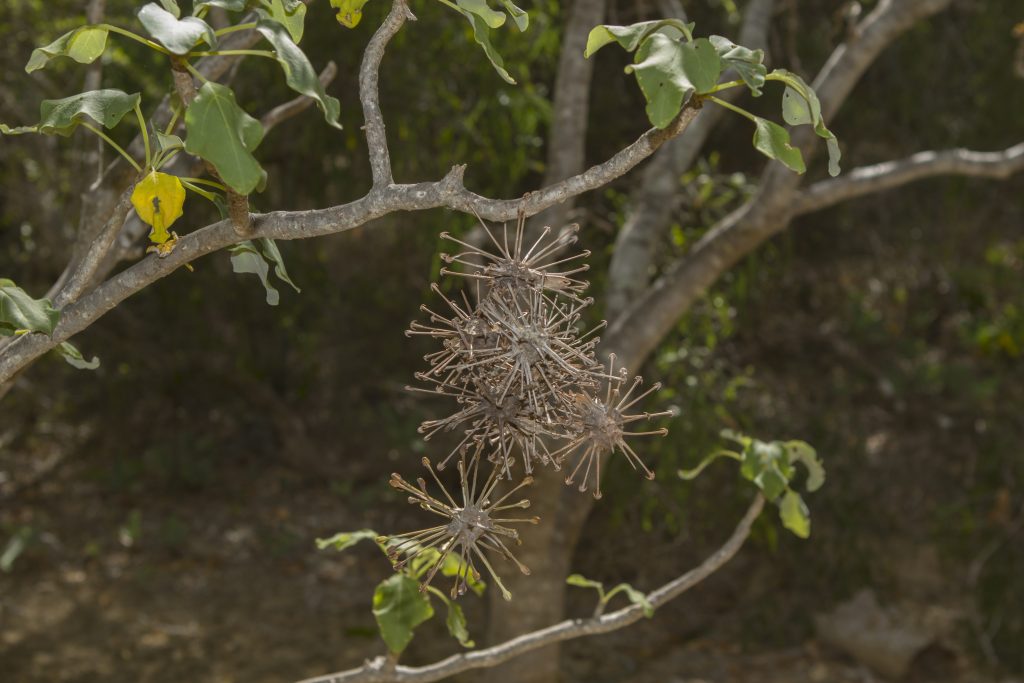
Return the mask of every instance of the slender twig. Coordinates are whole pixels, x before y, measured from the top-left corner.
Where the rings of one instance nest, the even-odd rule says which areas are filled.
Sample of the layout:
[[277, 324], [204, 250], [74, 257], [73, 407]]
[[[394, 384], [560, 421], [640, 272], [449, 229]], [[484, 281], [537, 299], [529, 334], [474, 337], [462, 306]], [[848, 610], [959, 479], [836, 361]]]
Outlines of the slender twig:
[[364, 116], [364, 130], [367, 140], [369, 157], [374, 188], [384, 188], [393, 183], [390, 155], [388, 149], [385, 125], [379, 101], [379, 70], [387, 44], [397, 33], [407, 20], [415, 20], [415, 16], [410, 11], [405, 0], [395, 0], [388, 15], [369, 41], [364, 53], [359, 73], [359, 93]]
[[823, 209], [841, 202], [871, 193], [888, 190], [916, 180], [943, 175], [954, 175], [1005, 179], [1018, 172], [1024, 171], [1024, 141], [1006, 150], [991, 152], [982, 152], [960, 149], [921, 152], [902, 160], [891, 161], [855, 169], [837, 178], [814, 183], [799, 193], [792, 206], [794, 214], [803, 214]]
[[[355, 669], [306, 679], [300, 683], [427, 683], [440, 680], [468, 670], [491, 667], [542, 647], [572, 639], [611, 632], [626, 627], [644, 618], [643, 607], [635, 603], [620, 610], [588, 619], [567, 620], [485, 649], [454, 655], [435, 663], [418, 667], [392, 666], [381, 656]], [[716, 572], [737, 554], [749, 535], [752, 525], [763, 509], [764, 499], [759, 493], [755, 498], [727, 541], [699, 565], [648, 594], [647, 598], [653, 607], [658, 608], [683, 594]]]
[[61, 308], [78, 300], [94, 279], [107, 251], [119, 233], [131, 210], [131, 196], [133, 187], [124, 191], [119, 198], [114, 211], [102, 230], [90, 244], [88, 249], [75, 270], [67, 279], [54, 298], [54, 305]]
[[[467, 190], [463, 184], [464, 166], [456, 166], [440, 181], [412, 184], [392, 184], [347, 204], [312, 211], [288, 211], [252, 215], [251, 231], [246, 238], [299, 239], [344, 232], [396, 211], [413, 211], [446, 207], [494, 221], [511, 220], [522, 210], [529, 216], [557, 203], [604, 185], [628, 172], [671, 138], [681, 133], [697, 114], [695, 109], [687, 107], [667, 129], [651, 129], [604, 163], [593, 167], [578, 175], [540, 190], [523, 199], [489, 199]], [[231, 228], [231, 221], [221, 221], [180, 237], [173, 252], [162, 258], [152, 256], [122, 271], [62, 311], [61, 320], [51, 336], [36, 334], [24, 335], [0, 350], [0, 383], [4, 382], [45, 352], [86, 328], [128, 297], [193, 260], [236, 243], [242, 238]]]
[[80, 125], [95, 134], [101, 139], [108, 144], [126, 160], [130, 163], [135, 170], [141, 172], [142, 168], [124, 149], [108, 136], [99, 128], [90, 124], [82, 121]]

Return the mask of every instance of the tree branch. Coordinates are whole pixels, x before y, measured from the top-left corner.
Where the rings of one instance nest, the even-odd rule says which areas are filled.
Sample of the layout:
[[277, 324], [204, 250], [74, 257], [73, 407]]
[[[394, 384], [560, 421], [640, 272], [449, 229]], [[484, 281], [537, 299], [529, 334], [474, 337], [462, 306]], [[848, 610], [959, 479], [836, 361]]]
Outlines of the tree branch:
[[[610, 325], [603, 347], [604, 352], [615, 352], [627, 367], [638, 367], [692, 304], [726, 270], [768, 238], [786, 227], [792, 215], [792, 204], [801, 178], [778, 163], [769, 163], [762, 176], [759, 191], [751, 200], [724, 218], [699, 240], [689, 252], [674, 263]], [[831, 118], [845, 100], [861, 76], [889, 44], [916, 22], [947, 7], [952, 0], [882, 0], [876, 8], [852, 33], [848, 40], [835, 49], [812, 84], [820, 98], [825, 119]], [[813, 131], [804, 126], [793, 131], [793, 143], [809, 158], [821, 146]]]
[[364, 117], [364, 130], [366, 135], [374, 189], [383, 188], [393, 184], [393, 179], [385, 125], [380, 107], [378, 87], [379, 71], [387, 43], [394, 37], [407, 20], [417, 19], [409, 9], [405, 0], [395, 0], [387, 17], [371, 38], [365, 50], [359, 73], [359, 91]]
[[[499, 200], [486, 198], [469, 191], [461, 184], [465, 166], [455, 166], [441, 181], [383, 187], [351, 203], [318, 210], [278, 212], [252, 215], [252, 230], [248, 238], [301, 239], [342, 232], [396, 211], [412, 211], [446, 207], [497, 221], [514, 219], [522, 207], [529, 216], [568, 198], [604, 185], [627, 172], [650, 155], [669, 139], [682, 132], [698, 111], [689, 105], [667, 129], [652, 129], [604, 163], [566, 180], [533, 193], [524, 199]], [[230, 221], [220, 221], [181, 237], [173, 251], [165, 257], [151, 255], [123, 271], [62, 310], [62, 317], [52, 336], [29, 334], [18, 337], [0, 351], [0, 385], [36, 358], [86, 328], [129, 296], [195, 259], [238, 242], [241, 238], [231, 229]]]
[[[395, 666], [383, 657], [378, 657], [359, 668], [307, 679], [300, 683], [427, 683], [440, 680], [464, 671], [491, 667], [547, 645], [577, 638], [611, 632], [640, 621], [643, 617], [643, 607], [634, 605], [595, 618], [568, 620], [485, 649], [452, 656], [438, 662], [420, 667]], [[749, 535], [753, 523], [763, 510], [764, 498], [758, 493], [726, 543], [696, 567], [648, 594], [647, 598], [654, 607], [658, 608], [686, 592], [716, 572], [737, 554]]]
[[123, 191], [115, 206], [111, 215], [101, 232], [92, 239], [85, 254], [64, 282], [54, 298], [54, 305], [59, 309], [77, 300], [93, 282], [111, 246], [120, 232], [132, 208], [131, 201], [131, 188]]
[[[553, 91], [552, 120], [547, 138], [547, 160], [543, 184], [550, 185], [579, 173], [585, 167], [585, 144], [589, 113], [589, 101], [594, 61], [583, 57], [589, 31], [604, 20], [607, 0], [573, 0], [570, 6], [564, 33]], [[553, 207], [536, 220], [559, 230], [566, 222], [566, 216], [572, 207], [570, 201]]]
[[[845, 102], [862, 76], [892, 42], [916, 23], [947, 8], [953, 0], [883, 0], [851, 33], [845, 41], [837, 46], [819, 72], [812, 84], [819, 98], [823, 118], [830, 122]], [[764, 197], [776, 197], [781, 205], [790, 199], [783, 192], [794, 190], [803, 179], [779, 164], [767, 165], [762, 185], [770, 190]], [[821, 141], [809, 126], [802, 126], [792, 130], [792, 144], [800, 149], [807, 162], [822, 148]]]
[[815, 211], [871, 193], [888, 190], [913, 181], [936, 176], [951, 175], [1005, 179], [1018, 172], [1024, 171], [1024, 141], [1005, 150], [997, 152], [981, 152], [962, 149], [920, 152], [906, 159], [885, 162], [856, 169], [834, 179], [821, 181], [811, 185], [797, 194], [792, 205], [793, 215], [801, 215]]
[[[693, 163], [708, 137], [725, 113], [724, 107], [704, 107], [686, 132], [662, 148], [643, 169], [641, 181], [631, 195], [624, 223], [617, 236], [608, 272], [608, 286], [605, 297], [607, 318], [614, 320], [643, 292], [649, 281], [649, 273], [660, 236], [665, 233], [670, 219], [683, 202], [683, 195], [679, 190], [680, 177]], [[775, 0], [753, 0], [746, 8], [738, 40], [740, 45], [754, 49], [760, 49], [766, 46]], [[737, 100], [745, 88], [733, 88], [720, 95], [730, 101]], [[678, 2], [668, 2], [675, 6], [674, 14], [685, 21], [685, 15]], [[727, 81], [736, 77], [731, 70], [722, 80]]]

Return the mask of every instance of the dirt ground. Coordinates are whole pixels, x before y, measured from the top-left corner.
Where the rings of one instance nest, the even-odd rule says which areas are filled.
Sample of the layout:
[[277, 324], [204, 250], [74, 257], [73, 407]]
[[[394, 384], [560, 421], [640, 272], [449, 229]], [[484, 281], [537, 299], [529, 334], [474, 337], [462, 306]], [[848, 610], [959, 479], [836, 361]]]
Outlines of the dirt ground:
[[[6, 574], [0, 574], [0, 679], [3, 683], [108, 682], [159, 683], [282, 683], [353, 666], [382, 651], [368, 603], [374, 586], [389, 571], [384, 559], [370, 543], [342, 554], [315, 550], [314, 539], [343, 529], [388, 528], [402, 521], [380, 517], [398, 506], [369, 505], [367, 498], [386, 488], [381, 480], [340, 487], [301, 479], [288, 470], [236, 462], [216, 496], [179, 491], [173, 495], [151, 491], [139, 480], [112, 493], [110, 480], [117, 468], [105, 463], [72, 460], [2, 504], [0, 522], [4, 529], [31, 528], [31, 540]], [[768, 650], [738, 646], [742, 620], [734, 608], [749, 561], [742, 556], [700, 590], [661, 610], [653, 619], [617, 633], [567, 644], [562, 661], [566, 681], [646, 683], [864, 683], [879, 680], [870, 670], [811, 640]], [[458, 649], [439, 620], [421, 627], [403, 662], [426, 662]], [[984, 681], [961, 664], [939, 657], [911, 677], [924, 681]], [[466, 605], [471, 627], [482, 622], [482, 604]], [[584, 546], [578, 563], [599, 562]]]

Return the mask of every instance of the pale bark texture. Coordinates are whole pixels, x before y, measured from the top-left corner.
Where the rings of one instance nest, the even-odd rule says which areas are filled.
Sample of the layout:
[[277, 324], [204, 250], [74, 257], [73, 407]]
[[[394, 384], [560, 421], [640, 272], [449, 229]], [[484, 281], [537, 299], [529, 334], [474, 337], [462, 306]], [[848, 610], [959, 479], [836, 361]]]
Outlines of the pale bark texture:
[[[612, 182], [664, 149], [650, 164], [632, 198], [627, 225], [619, 239], [609, 278], [609, 326], [600, 351], [635, 373], [688, 309], [725, 271], [801, 214], [942, 173], [1003, 179], [1024, 169], [1024, 143], [996, 153], [958, 150], [919, 153], [907, 159], [874, 164], [800, 189], [801, 178], [776, 163], [767, 164], [756, 196], [712, 227], [683, 257], [668, 265], [651, 283], [652, 251], [677, 204], [679, 175], [691, 164], [720, 114], [693, 100], [665, 130], [650, 130], [605, 161], [587, 169], [584, 155], [592, 63], [582, 58], [587, 32], [604, 18], [605, 0], [578, 0], [570, 6], [555, 91], [545, 184], [524, 198], [492, 199], [472, 193], [463, 186], [464, 166], [455, 166], [438, 181], [405, 184], [395, 181], [377, 91], [379, 71], [388, 42], [412, 17], [405, 0], [393, 0], [391, 10], [368, 44], [359, 73], [359, 92], [373, 183], [367, 195], [346, 204], [307, 211], [283, 211], [253, 215], [248, 238], [301, 239], [333, 234], [370, 223], [392, 212], [445, 208], [499, 222], [549, 211], [541, 220], [556, 227], [565, 223], [574, 198]], [[566, 574], [592, 499], [564, 486], [559, 472], [543, 471], [530, 496], [543, 524], [524, 533], [520, 557], [534, 572], [527, 578], [506, 573], [515, 600], [492, 604], [490, 639], [494, 646], [419, 668], [399, 666], [392, 660], [376, 660], [351, 671], [320, 677], [314, 681], [434, 681], [470, 669], [496, 666], [529, 652], [513, 665], [486, 674], [493, 683], [550, 683], [558, 680], [558, 642], [616, 629], [642, 618], [636, 606], [594, 619], [562, 621]], [[10, 380], [46, 352], [85, 329], [133, 294], [198, 258], [226, 248], [244, 239], [225, 220], [185, 234], [167, 257], [146, 256], [115, 275], [108, 274], [134, 240], [124, 219], [129, 215], [128, 194], [137, 176], [126, 163], [116, 161], [108, 166], [84, 198], [74, 256], [50, 292], [63, 315], [52, 336], [29, 334], [0, 341], [0, 399], [11, 388]], [[831, 55], [814, 81], [827, 120], [838, 110], [873, 61], [901, 32], [948, 6], [952, 0], [882, 0]], [[648, 596], [658, 606], [691, 587], [729, 560], [739, 549], [763, 503], [759, 496], [729, 542], [704, 564]], [[763, 44], [772, 10], [772, 0], [750, 0], [742, 39], [753, 45]], [[210, 80], [224, 76], [238, 57], [214, 57], [202, 61], [200, 68]], [[276, 123], [310, 105], [298, 99], [268, 113], [266, 121]], [[239, 31], [224, 40], [223, 48], [246, 48], [258, 39], [254, 31]], [[809, 159], [821, 143], [803, 129], [792, 138]], [[154, 119], [166, 121], [167, 104]], [[141, 141], [131, 147], [138, 156]]]

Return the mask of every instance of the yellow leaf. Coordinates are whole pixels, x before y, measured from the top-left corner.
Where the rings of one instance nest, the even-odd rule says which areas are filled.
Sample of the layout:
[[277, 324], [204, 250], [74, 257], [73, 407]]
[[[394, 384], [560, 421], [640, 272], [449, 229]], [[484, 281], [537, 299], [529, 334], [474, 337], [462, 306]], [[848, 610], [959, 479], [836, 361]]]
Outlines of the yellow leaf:
[[181, 216], [185, 197], [185, 190], [180, 181], [176, 176], [153, 171], [137, 184], [131, 196], [132, 203], [141, 220], [153, 227], [149, 239], [156, 244], [163, 244], [170, 239], [169, 227]]
[[331, 0], [330, 5], [337, 9], [337, 20], [343, 25], [351, 29], [356, 27], [360, 23], [362, 16], [362, 9], [368, 0]]

